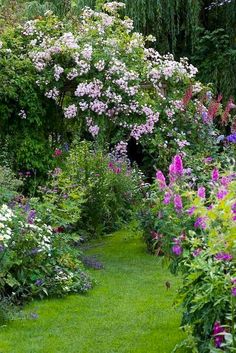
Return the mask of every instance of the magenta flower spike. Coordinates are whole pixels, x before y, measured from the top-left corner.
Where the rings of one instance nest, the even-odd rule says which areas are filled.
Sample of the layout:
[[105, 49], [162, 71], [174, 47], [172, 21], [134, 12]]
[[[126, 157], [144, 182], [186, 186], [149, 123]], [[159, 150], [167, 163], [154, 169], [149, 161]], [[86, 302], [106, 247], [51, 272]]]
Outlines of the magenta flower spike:
[[166, 188], [167, 184], [166, 186], [166, 180], [164, 174], [163, 175], [162, 171], [157, 171], [156, 176], [156, 178], [158, 182], [160, 189], [162, 189]]
[[182, 158], [180, 155], [176, 155], [173, 160], [174, 170], [175, 170], [175, 174], [179, 176], [182, 176], [184, 172]]
[[202, 186], [198, 188], [198, 192], [197, 193], [200, 198], [205, 199], [206, 195], [205, 191], [205, 187], [202, 187]]
[[212, 172], [212, 176], [211, 174], [212, 180], [213, 182], [217, 182], [219, 179], [219, 170], [216, 168], [214, 168]]

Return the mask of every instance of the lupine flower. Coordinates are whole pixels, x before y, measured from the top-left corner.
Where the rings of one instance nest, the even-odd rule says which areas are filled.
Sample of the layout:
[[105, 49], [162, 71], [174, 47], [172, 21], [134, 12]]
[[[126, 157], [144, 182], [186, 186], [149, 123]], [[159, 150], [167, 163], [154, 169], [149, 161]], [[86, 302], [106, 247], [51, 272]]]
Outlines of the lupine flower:
[[176, 244], [176, 246], [175, 244], [172, 248], [172, 252], [177, 256], [180, 256], [182, 254], [183, 250], [181, 246]]
[[178, 211], [178, 213], [182, 211], [183, 208], [182, 199], [180, 195], [175, 195], [174, 198], [174, 204], [176, 211], [177, 213]]
[[225, 337], [221, 334], [226, 331], [224, 329], [223, 327], [222, 327], [218, 321], [216, 321], [213, 328], [213, 333], [215, 346], [216, 348], [220, 348], [223, 342], [224, 338]]
[[160, 189], [164, 189], [166, 186], [166, 180], [164, 175], [161, 171], [157, 171], [156, 176], [156, 178], [159, 184]]
[[215, 259], [221, 261], [231, 261], [233, 257], [232, 256], [232, 255], [228, 253], [221, 252], [215, 255]]
[[196, 228], [206, 229], [206, 225], [207, 227], [206, 222], [207, 218], [205, 217], [198, 217], [195, 222], [194, 225], [195, 229]]
[[212, 172], [212, 173], [211, 177], [213, 182], [215, 182], [219, 180], [219, 170], [216, 168], [214, 168]]
[[198, 192], [197, 193], [199, 197], [205, 199], [206, 196], [205, 191], [205, 187], [202, 186], [198, 188]]

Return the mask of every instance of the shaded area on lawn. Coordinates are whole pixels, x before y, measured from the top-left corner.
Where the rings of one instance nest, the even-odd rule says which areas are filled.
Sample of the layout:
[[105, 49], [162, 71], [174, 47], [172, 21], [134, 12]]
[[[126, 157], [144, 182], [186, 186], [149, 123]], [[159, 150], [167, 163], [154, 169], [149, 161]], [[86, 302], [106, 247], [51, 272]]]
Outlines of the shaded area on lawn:
[[[0, 352], [5, 353], [152, 353], [170, 353], [176, 344], [184, 337], [179, 328], [180, 314], [173, 308], [172, 304], [177, 286], [177, 279], [169, 274], [168, 269], [162, 266], [161, 259], [147, 254], [143, 243], [138, 235], [128, 231], [121, 231], [96, 243], [85, 253], [96, 257], [103, 264], [104, 268], [100, 270], [89, 270], [97, 282], [94, 288], [87, 295], [75, 295], [64, 298], [33, 302], [26, 309], [32, 319], [12, 321], [7, 327], [0, 328]], [[168, 280], [171, 284], [171, 288], [167, 290], [165, 284]]]

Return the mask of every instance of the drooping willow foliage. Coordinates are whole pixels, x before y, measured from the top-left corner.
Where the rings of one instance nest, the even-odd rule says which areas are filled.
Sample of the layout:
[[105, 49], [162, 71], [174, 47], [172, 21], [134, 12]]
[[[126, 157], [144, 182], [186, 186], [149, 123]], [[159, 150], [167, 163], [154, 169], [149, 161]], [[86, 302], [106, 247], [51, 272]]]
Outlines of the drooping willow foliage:
[[[125, 14], [132, 18], [134, 22], [136, 30], [145, 34], [153, 34], [157, 39], [156, 46], [161, 53], [172, 52], [176, 57], [185, 56], [189, 57], [192, 62], [199, 67], [199, 78], [204, 82], [213, 82], [219, 92], [223, 93], [226, 99], [232, 95], [236, 98], [236, 0], [127, 0], [122, 0], [126, 5]], [[81, 10], [86, 6], [99, 9], [107, 0], [34, 0], [30, 1], [18, 0], [0, 0], [0, 7], [2, 3], [6, 4], [12, 4], [16, 3], [21, 4], [21, 9], [23, 9], [24, 17], [31, 18], [38, 16], [42, 16], [47, 10], [51, 10], [60, 17], [66, 16], [70, 17], [80, 13]]]

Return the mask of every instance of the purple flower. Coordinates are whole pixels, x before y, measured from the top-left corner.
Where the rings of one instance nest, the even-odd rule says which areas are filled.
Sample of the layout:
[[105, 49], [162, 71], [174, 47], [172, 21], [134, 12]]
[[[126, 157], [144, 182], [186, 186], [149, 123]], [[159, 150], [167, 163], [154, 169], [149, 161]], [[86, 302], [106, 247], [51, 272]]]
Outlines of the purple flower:
[[233, 134], [232, 134], [226, 137], [226, 140], [231, 143], [236, 143], [236, 133], [235, 133]]
[[224, 198], [228, 193], [229, 192], [225, 189], [220, 189], [217, 194], [217, 198], [220, 200]]
[[221, 334], [225, 332], [224, 328], [222, 327], [218, 321], [216, 321], [213, 328], [213, 333], [215, 346], [216, 348], [220, 348], [222, 343], [224, 339], [224, 336]]
[[209, 119], [208, 118], [208, 113], [206, 112], [202, 112], [202, 119], [204, 123], [208, 123]]
[[27, 220], [29, 224], [33, 224], [35, 220], [36, 216], [36, 211], [33, 209], [29, 211]]
[[4, 250], [4, 246], [2, 245], [0, 245], [0, 252], [3, 252]]
[[182, 211], [183, 208], [182, 199], [180, 195], [175, 195], [174, 198], [174, 204], [176, 212], [178, 212], [178, 213]]
[[207, 227], [206, 223], [207, 217], [198, 217], [195, 222], [194, 225], [195, 229], [196, 228], [206, 229], [206, 225]]
[[209, 157], [204, 158], [204, 163], [206, 164], [210, 164], [213, 160], [213, 158], [209, 156]]
[[164, 174], [163, 175], [162, 171], [157, 171], [156, 176], [156, 178], [159, 184], [159, 187], [160, 189], [164, 189], [166, 186], [166, 180]]
[[230, 177], [226, 176], [222, 177], [220, 181], [222, 183], [220, 184], [224, 186], [227, 187], [231, 180], [230, 181]]
[[202, 249], [201, 248], [197, 248], [197, 249], [193, 251], [192, 256], [193, 254], [193, 258], [194, 257], [200, 256], [199, 255], [202, 251]]
[[232, 296], [236, 297], [236, 287], [233, 287], [231, 290], [231, 292]]
[[166, 192], [164, 196], [163, 204], [167, 205], [168, 204], [171, 202], [171, 198], [172, 196], [171, 192]]
[[180, 256], [182, 254], [183, 250], [181, 246], [176, 244], [176, 246], [175, 244], [172, 248], [172, 252], [177, 256]]
[[195, 205], [194, 207], [193, 205], [191, 208], [187, 210], [187, 214], [191, 216], [193, 215], [196, 209]]
[[200, 198], [205, 199], [206, 195], [205, 191], [205, 187], [202, 186], [198, 188], [198, 192], [197, 193]]
[[218, 181], [219, 177], [219, 170], [216, 168], [214, 168], [212, 172], [212, 173], [211, 177], [213, 182], [214, 182]]
[[184, 172], [182, 158], [180, 155], [175, 155], [173, 159], [174, 173], [179, 176], [182, 176]]
[[35, 282], [36, 287], [37, 286], [40, 286], [44, 283], [42, 279], [37, 279]]
[[231, 261], [233, 257], [232, 256], [232, 255], [228, 253], [221, 252], [215, 255], [215, 259], [221, 261]]
[[236, 204], [235, 202], [232, 206], [231, 211], [232, 209], [233, 216], [233, 220], [236, 221]]

